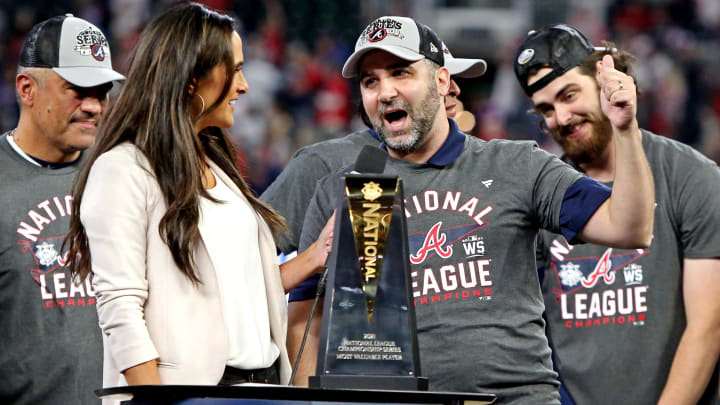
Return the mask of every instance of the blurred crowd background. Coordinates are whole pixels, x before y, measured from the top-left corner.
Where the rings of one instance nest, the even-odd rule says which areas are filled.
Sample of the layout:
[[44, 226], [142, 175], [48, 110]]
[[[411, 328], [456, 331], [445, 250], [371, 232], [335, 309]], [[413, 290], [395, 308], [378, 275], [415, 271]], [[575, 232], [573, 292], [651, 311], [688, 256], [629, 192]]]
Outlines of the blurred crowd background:
[[[351, 53], [356, 38], [367, 23], [381, 15], [407, 15], [434, 28], [456, 57], [484, 58], [488, 61], [489, 70], [481, 79], [459, 80], [465, 110], [472, 112], [477, 120], [471, 134], [483, 138], [532, 139], [555, 154], [560, 149], [540, 130], [538, 117], [528, 113], [530, 106], [515, 79], [511, 65], [516, 47], [530, 29], [564, 21], [581, 29], [595, 45], [608, 38], [638, 58], [634, 68], [640, 86], [639, 120], [642, 127], [691, 145], [716, 161], [720, 161], [720, 0], [204, 0], [203, 4], [235, 15], [244, 41], [245, 73], [250, 89], [236, 104], [236, 120], [230, 134], [239, 151], [239, 160], [256, 192], [262, 192], [286, 164], [293, 152], [304, 145], [343, 135], [364, 126], [356, 113], [358, 83], [341, 78], [340, 71], [345, 58]], [[177, 0], [42, 0], [20, 1], [0, 0], [0, 73], [0, 130], [7, 131], [15, 127], [19, 113], [15, 99], [14, 80], [21, 43], [33, 24], [52, 16], [69, 12], [95, 23], [109, 38], [115, 70], [126, 72], [127, 58], [147, 21]]]

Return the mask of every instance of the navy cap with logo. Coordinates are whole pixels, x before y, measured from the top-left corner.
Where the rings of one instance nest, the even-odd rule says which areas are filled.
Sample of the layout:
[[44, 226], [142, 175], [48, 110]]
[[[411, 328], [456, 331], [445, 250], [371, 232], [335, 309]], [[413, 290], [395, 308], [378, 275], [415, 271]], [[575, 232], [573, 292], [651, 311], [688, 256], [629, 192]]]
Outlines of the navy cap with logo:
[[368, 25], [363, 31], [356, 42], [355, 49], [352, 55], [348, 58], [343, 67], [342, 72], [343, 77], [350, 78], [358, 75], [358, 64], [364, 55], [374, 49], [384, 50], [402, 59], [415, 62], [425, 58], [433, 61], [439, 65], [444, 67], [444, 58], [440, 39], [430, 28], [407, 17], [385, 16], [377, 19]]
[[[598, 51], [614, 51], [604, 47], [594, 47], [584, 35], [577, 29], [567, 24], [556, 24], [537, 31], [530, 31], [527, 37], [519, 47], [516, 54], [514, 64], [514, 70], [522, 88], [529, 97], [544, 87], [553, 80], [580, 64], [592, 53]], [[534, 68], [549, 67], [553, 70], [531, 85], [528, 85], [528, 75]]]
[[35, 25], [28, 34], [21, 48], [19, 65], [23, 67], [50, 68], [61, 77], [72, 84], [81, 87], [91, 87], [117, 80], [122, 80], [126, 78], [112, 69], [109, 45], [103, 33], [94, 25], [85, 20], [67, 14], [48, 19]]

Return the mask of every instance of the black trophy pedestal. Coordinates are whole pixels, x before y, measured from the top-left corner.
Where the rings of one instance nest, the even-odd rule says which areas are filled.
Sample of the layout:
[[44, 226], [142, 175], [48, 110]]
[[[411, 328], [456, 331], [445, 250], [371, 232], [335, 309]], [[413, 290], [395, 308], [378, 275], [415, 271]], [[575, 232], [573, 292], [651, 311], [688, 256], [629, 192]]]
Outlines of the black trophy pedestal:
[[426, 391], [428, 388], [428, 379], [424, 377], [386, 376], [358, 375], [328, 375], [324, 376], [309, 376], [310, 387], [315, 388], [338, 388], [361, 389], [400, 390], [415, 391]]
[[95, 394], [104, 399], [122, 400], [121, 405], [287, 405], [316, 405], [329, 402], [333, 405], [348, 404], [426, 404], [459, 405], [471, 405], [492, 404], [495, 400], [495, 396], [490, 394], [470, 393], [379, 390], [336, 389], [319, 389], [270, 385], [234, 386], [229, 387], [186, 385], [161, 385], [155, 386], [143, 385], [106, 388], [97, 390]]

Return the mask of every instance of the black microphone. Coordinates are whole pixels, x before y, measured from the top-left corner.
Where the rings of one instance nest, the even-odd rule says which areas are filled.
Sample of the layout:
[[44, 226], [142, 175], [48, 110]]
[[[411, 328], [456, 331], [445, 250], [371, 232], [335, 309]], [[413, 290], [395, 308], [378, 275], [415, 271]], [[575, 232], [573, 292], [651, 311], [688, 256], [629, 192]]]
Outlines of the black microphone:
[[371, 145], [365, 145], [357, 157], [352, 173], [363, 174], [367, 173], [370, 174], [378, 174], [383, 173], [386, 164], [388, 153], [379, 148]]
[[[377, 147], [370, 145], [365, 145], [357, 156], [356, 161], [351, 172], [353, 174], [382, 174], [386, 165], [388, 155], [385, 151]], [[324, 270], [318, 282], [314, 301], [312, 305], [296, 360], [292, 369], [289, 385], [293, 384], [294, 380], [304, 348], [316, 307], [320, 299], [324, 294], [328, 273], [327, 258]], [[332, 248], [336, 248], [336, 243], [334, 240]]]
[[[364, 145], [356, 159], [353, 170], [350, 172], [353, 174], [382, 174], [386, 165], [388, 155], [387, 152], [377, 147], [370, 145]], [[318, 282], [316, 293], [316, 299], [323, 295], [324, 293], [328, 272], [328, 268], [326, 264], [323, 274]]]

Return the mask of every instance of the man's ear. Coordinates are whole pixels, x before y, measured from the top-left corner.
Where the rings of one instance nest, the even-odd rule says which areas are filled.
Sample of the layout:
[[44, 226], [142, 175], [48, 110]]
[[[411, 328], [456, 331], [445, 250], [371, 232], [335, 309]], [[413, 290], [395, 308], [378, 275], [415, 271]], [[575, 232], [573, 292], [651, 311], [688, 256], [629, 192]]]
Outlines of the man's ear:
[[443, 97], [449, 94], [451, 77], [449, 70], [444, 66], [437, 69], [436, 74], [436, 82], [438, 91]]
[[16, 76], [16, 91], [21, 104], [30, 107], [34, 104], [35, 99], [37, 92], [38, 87], [38, 83], [32, 76], [27, 73], [21, 73]]

